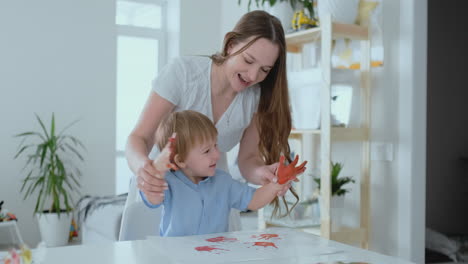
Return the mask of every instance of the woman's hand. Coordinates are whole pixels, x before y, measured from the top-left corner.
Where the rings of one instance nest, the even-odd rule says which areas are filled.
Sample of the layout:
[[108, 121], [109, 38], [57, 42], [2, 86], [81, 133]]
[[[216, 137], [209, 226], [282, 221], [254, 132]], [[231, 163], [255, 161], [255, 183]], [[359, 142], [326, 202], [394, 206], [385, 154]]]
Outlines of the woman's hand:
[[[270, 165], [266, 165], [258, 167], [256, 170], [257, 177], [259, 177], [262, 184], [263, 185], [265, 185], [271, 182], [276, 183], [277, 183], [278, 180], [276, 176], [276, 173], [279, 166], [279, 162]], [[292, 185], [288, 182], [287, 184], [282, 185], [281, 189], [277, 194], [277, 196], [284, 196], [288, 190], [291, 186]]]
[[164, 196], [164, 191], [169, 188], [164, 178], [164, 174], [155, 169], [153, 165], [153, 160], [147, 159], [142, 167], [139, 168], [137, 172], [137, 186], [146, 196], [149, 201], [153, 200], [157, 198]]
[[172, 163], [175, 151], [175, 139], [176, 135], [174, 133], [169, 139], [165, 147], [161, 152], [154, 161], [147, 159], [143, 167], [138, 172], [138, 176], [137, 180], [138, 184], [138, 188], [145, 194], [150, 201], [162, 196], [164, 196], [164, 191], [168, 188], [165, 180], [164, 179], [164, 175], [168, 169], [178, 170], [178, 167]]

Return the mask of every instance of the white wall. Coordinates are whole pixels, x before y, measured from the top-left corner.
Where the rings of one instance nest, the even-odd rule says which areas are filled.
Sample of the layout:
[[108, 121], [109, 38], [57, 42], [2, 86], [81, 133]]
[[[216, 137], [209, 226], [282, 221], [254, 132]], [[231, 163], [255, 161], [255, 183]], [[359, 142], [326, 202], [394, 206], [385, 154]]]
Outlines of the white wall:
[[198, 1], [186, 0], [170, 0], [168, 3], [168, 16], [167, 20], [168, 36], [167, 43], [169, 60], [178, 56], [205, 55], [210, 55], [216, 52], [220, 49], [223, 40], [217, 35], [220, 30], [220, 22], [222, 15], [219, 11], [221, 8], [221, 2], [217, 0], [202, 0]]
[[221, 15], [219, 11], [221, 7], [221, 2], [218, 0], [199, 0], [195, 1], [191, 0], [181, 0], [180, 11], [180, 55], [211, 55], [219, 50], [221, 46], [222, 40], [218, 37], [217, 33], [220, 29], [220, 25]]
[[426, 116], [427, 86], [427, 0], [417, 1], [410, 1], [400, 0], [399, 50], [399, 84], [398, 142], [399, 144], [398, 169], [396, 173], [399, 182], [398, 191], [398, 203], [399, 213], [398, 217], [399, 233], [399, 255], [418, 263], [424, 263], [425, 234], [426, 164]]
[[0, 10], [0, 115], [0, 136], [1, 140], [0, 157], [0, 199], [6, 201], [4, 206], [18, 216], [20, 230], [29, 246], [35, 246], [40, 239], [36, 221], [32, 218], [34, 199], [30, 199], [24, 202], [19, 194], [21, 176], [20, 171], [24, 160], [12, 160], [19, 141], [11, 136], [27, 130], [38, 129], [34, 116], [35, 112], [48, 121], [52, 112], [56, 114], [57, 127], [61, 127], [77, 118], [82, 120], [69, 131], [84, 142], [87, 148], [86, 161], [83, 167], [82, 194], [112, 194], [115, 183], [114, 177], [115, 137], [115, 31], [114, 22], [115, 2], [110, 0], [99, 1], [89, 0], [77, 1], [67, 0], [21, 1], [3, 1]]
[[223, 0], [221, 7], [221, 19], [219, 23], [220, 25], [219, 38], [221, 41], [219, 46], [219, 50], [221, 50], [221, 46], [224, 39], [225, 34], [233, 29], [235, 25], [241, 17], [241, 16], [247, 12], [247, 6], [248, 0], [241, 1], [241, 5], [239, 6], [237, 1]]

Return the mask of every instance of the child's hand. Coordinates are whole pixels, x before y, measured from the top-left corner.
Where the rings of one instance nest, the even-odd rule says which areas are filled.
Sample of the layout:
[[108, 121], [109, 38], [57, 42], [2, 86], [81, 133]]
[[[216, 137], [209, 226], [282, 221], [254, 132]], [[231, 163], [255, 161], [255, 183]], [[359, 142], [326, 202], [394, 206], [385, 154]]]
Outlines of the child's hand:
[[297, 154], [296, 156], [293, 162], [292, 162], [287, 166], [284, 165], [285, 156], [284, 158], [283, 154], [280, 158], [279, 164], [277, 172], [278, 182], [280, 184], [284, 184], [294, 180], [294, 181], [298, 181], [297, 177], [296, 176], [304, 172], [306, 168], [305, 165], [308, 161], [305, 161], [297, 167], [295, 167], [298, 161], [299, 156]]
[[168, 142], [160, 154], [154, 159], [153, 164], [154, 168], [160, 172], [163, 173], [169, 169], [177, 170], [179, 168], [174, 164], [175, 148], [176, 133], [175, 133], [169, 138]]

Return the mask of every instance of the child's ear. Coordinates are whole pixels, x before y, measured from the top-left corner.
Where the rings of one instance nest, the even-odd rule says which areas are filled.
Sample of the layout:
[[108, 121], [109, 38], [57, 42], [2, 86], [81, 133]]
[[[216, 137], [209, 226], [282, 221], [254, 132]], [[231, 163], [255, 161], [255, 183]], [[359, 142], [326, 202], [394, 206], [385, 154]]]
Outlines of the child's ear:
[[186, 165], [180, 158], [179, 154], [176, 154], [174, 157], [174, 161], [176, 165], [180, 168], [185, 168], [186, 166]]

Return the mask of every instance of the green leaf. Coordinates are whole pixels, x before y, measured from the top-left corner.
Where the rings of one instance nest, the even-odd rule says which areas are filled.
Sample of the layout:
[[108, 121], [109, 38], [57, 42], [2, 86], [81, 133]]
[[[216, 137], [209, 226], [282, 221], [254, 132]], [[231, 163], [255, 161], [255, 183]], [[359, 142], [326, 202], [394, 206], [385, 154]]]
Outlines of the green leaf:
[[53, 193], [53, 205], [51, 211], [54, 212], [58, 213], [59, 216], [61, 211], [60, 206], [60, 198], [58, 193], [57, 190], [60, 187], [56, 186], [51, 187], [53, 188], [52, 195]]
[[36, 114], [35, 113], [36, 117], [36, 118], [40, 124], [44, 133], [45, 137], [48, 141], [49, 138], [49, 135], [42, 121], [38, 115]]
[[41, 186], [42, 187], [43, 182], [44, 184], [44, 178], [42, 177], [36, 177], [37, 179], [37, 181], [33, 184], [30, 185], [30, 189], [32, 186], [32, 188], [29, 192], [29, 188], [28, 191], [29, 193], [26, 193], [29, 194], [33, 193], [38, 186]]
[[31, 176], [33, 172], [33, 170], [31, 170], [28, 174], [26, 178], [24, 180], [23, 178], [23, 183], [21, 188], [20, 191], [21, 193], [24, 189], [24, 188], [28, 182], [30, 177], [31, 177]]
[[33, 145], [25, 145], [27, 146], [23, 146], [17, 153], [14, 157], [15, 160], [24, 150], [25, 150], [32, 146], [35, 146]]
[[[73, 181], [75, 184], [76, 185], [79, 187], [81, 187], [81, 185], [74, 174], [72, 173], [70, 173], [70, 177]], [[71, 187], [70, 189], [72, 189]]]
[[55, 137], [55, 118], [54, 113], [52, 113], [51, 128], [50, 130], [51, 138]]
[[83, 156], [78, 152], [80, 151], [77, 151], [74, 147], [67, 143], [63, 144], [71, 151], [82, 161], [84, 161], [84, 160]]
[[42, 167], [47, 154], [47, 143], [49, 142], [46, 142], [40, 145], [41, 156], [40, 163], [40, 167]]
[[78, 122], [81, 120], [76, 120], [72, 122], [66, 126], [60, 131], [58, 135], [61, 136], [62, 136], [63, 133]]
[[36, 204], [35, 207], [34, 212], [39, 212], [41, 197], [43, 192], [44, 191], [40, 190], [37, 201], [36, 200]]
[[28, 136], [38, 136], [41, 140], [45, 141], [46, 140], [43, 135], [37, 132], [25, 132], [23, 133], [14, 135], [14, 137], [23, 137], [23, 141], [26, 140]]

